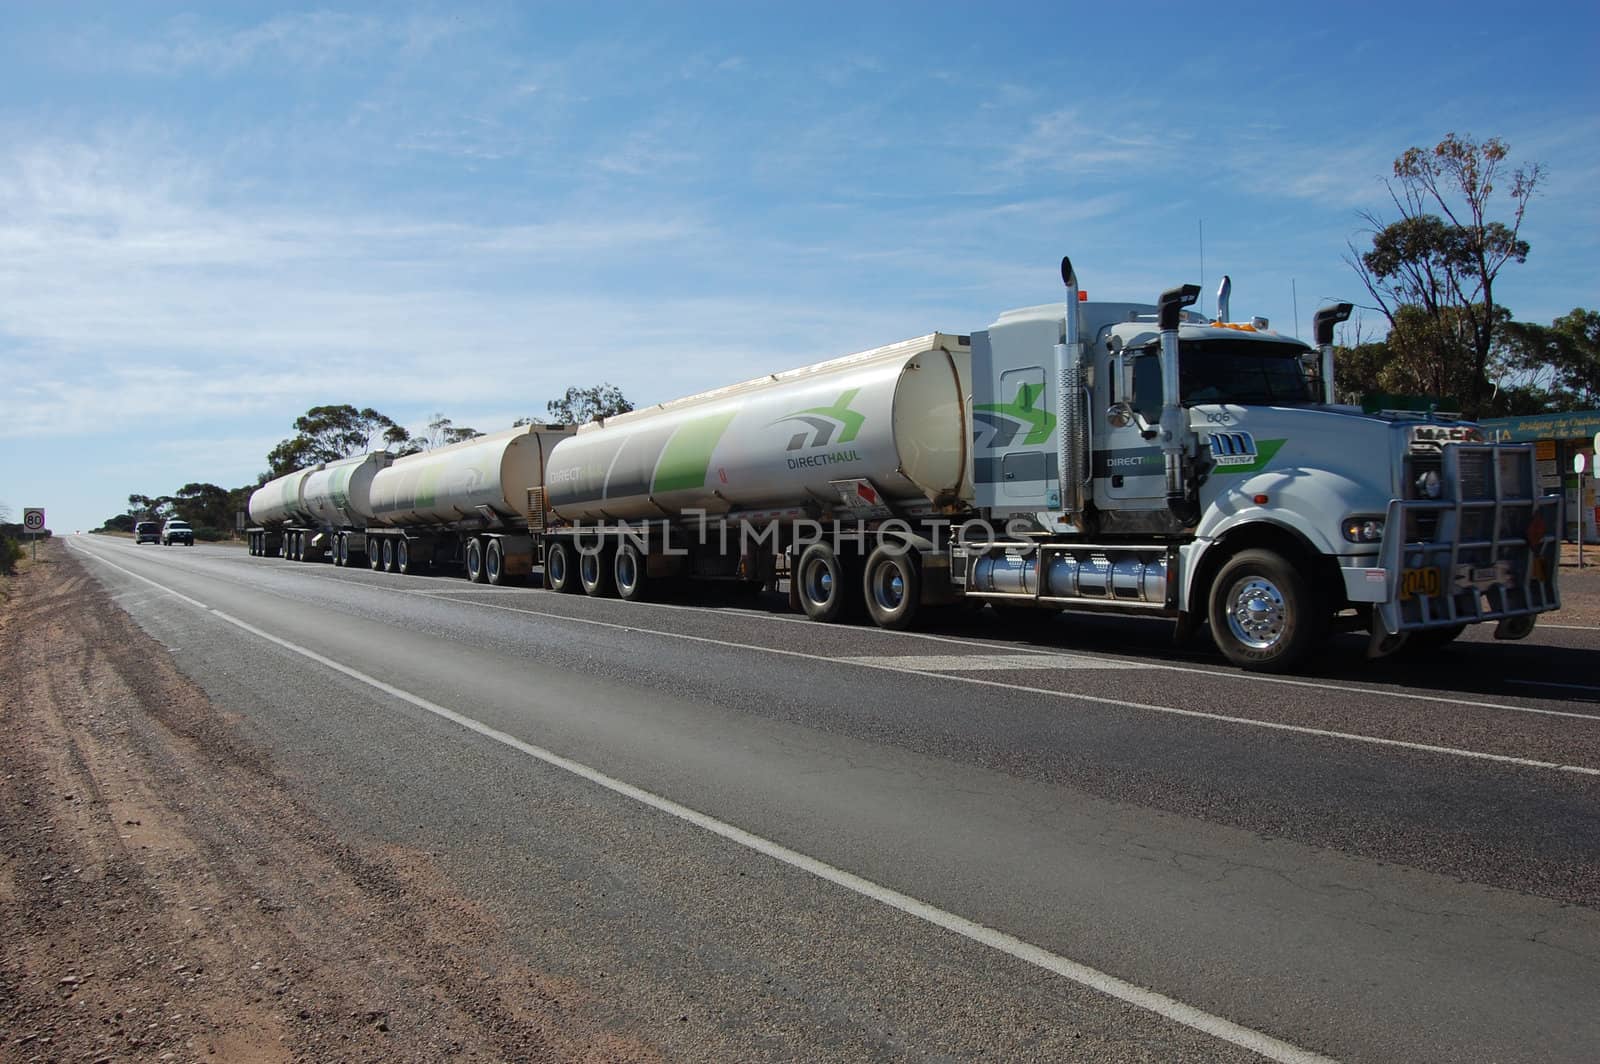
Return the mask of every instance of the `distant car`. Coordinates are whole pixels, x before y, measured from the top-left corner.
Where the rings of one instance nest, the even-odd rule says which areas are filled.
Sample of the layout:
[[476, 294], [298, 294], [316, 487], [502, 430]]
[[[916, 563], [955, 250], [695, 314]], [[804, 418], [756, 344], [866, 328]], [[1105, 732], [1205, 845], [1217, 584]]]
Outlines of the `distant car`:
[[136, 545], [144, 543], [160, 543], [162, 539], [162, 527], [160, 523], [152, 521], [136, 522], [134, 537]]
[[194, 532], [190, 525], [185, 521], [178, 519], [171, 519], [166, 522], [161, 531], [160, 540], [163, 545], [172, 545], [176, 543], [183, 543], [192, 547], [194, 543]]

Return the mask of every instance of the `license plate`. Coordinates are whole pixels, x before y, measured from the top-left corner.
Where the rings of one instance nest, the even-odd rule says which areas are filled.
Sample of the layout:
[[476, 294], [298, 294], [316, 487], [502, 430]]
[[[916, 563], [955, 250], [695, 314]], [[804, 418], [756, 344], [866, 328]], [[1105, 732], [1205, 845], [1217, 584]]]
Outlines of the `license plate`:
[[1437, 567], [1425, 567], [1402, 570], [1400, 584], [1400, 598], [1404, 600], [1419, 596], [1428, 597], [1438, 597], [1442, 590], [1441, 570]]

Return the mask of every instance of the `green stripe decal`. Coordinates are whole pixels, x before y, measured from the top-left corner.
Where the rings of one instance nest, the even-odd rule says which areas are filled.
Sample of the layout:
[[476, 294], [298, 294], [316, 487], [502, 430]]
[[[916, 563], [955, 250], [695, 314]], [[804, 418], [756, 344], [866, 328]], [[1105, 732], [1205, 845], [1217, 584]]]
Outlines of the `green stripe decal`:
[[439, 465], [433, 464], [422, 472], [418, 479], [414, 495], [414, 508], [420, 509], [435, 506], [438, 483], [443, 470]]
[[713, 451], [737, 412], [731, 411], [727, 413], [708, 416], [686, 423], [670, 439], [657, 466], [653, 487], [655, 494], [704, 487]]
[[1228, 475], [1253, 473], [1265, 469], [1288, 440], [1276, 439], [1274, 440], [1262, 440], [1257, 443], [1257, 455], [1254, 461], [1245, 465], [1219, 466], [1212, 470], [1212, 475]]

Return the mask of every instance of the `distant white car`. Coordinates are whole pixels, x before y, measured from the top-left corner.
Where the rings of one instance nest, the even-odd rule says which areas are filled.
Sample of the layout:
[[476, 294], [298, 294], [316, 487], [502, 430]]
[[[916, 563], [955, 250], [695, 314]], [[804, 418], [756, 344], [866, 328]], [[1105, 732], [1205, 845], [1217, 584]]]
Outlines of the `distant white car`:
[[160, 539], [162, 545], [172, 545], [176, 543], [183, 543], [192, 547], [194, 543], [194, 533], [192, 528], [186, 521], [179, 519], [169, 519], [162, 528]]

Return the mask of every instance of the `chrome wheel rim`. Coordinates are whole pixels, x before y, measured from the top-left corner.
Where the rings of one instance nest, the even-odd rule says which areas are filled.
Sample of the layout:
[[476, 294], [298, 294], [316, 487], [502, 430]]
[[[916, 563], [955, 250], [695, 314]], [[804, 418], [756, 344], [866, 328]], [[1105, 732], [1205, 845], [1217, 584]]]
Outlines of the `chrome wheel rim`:
[[621, 590], [631, 591], [637, 579], [637, 561], [631, 552], [622, 552], [617, 555], [616, 570], [617, 584]]
[[1227, 619], [1231, 634], [1236, 641], [1253, 650], [1263, 651], [1273, 649], [1283, 640], [1291, 616], [1283, 592], [1271, 581], [1261, 576], [1249, 576], [1234, 583], [1227, 597]]
[[549, 570], [550, 580], [553, 586], [559, 587], [565, 584], [567, 577], [567, 565], [566, 552], [562, 546], [553, 546], [548, 556], [547, 563]]
[[830, 568], [821, 558], [811, 561], [805, 572], [804, 587], [808, 599], [817, 605], [824, 606], [830, 602], [834, 591], [834, 577]]
[[876, 570], [872, 584], [874, 600], [882, 611], [893, 612], [900, 608], [905, 598], [905, 586], [904, 577], [897, 567], [889, 564], [881, 564]]

